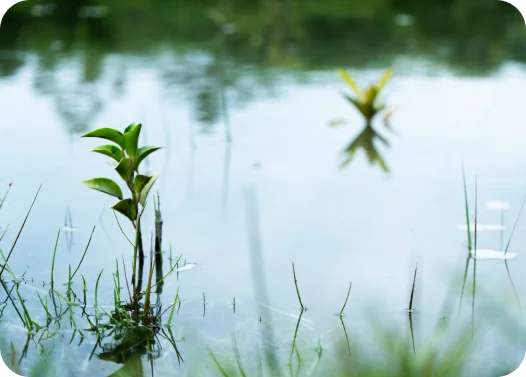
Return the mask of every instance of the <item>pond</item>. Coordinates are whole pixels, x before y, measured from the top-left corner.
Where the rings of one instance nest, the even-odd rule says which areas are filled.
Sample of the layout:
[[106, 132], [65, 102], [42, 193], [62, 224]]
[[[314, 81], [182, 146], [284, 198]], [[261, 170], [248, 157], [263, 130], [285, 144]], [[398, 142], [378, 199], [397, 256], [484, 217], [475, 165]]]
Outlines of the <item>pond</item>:
[[[95, 228], [86, 256], [70, 286], [81, 299], [85, 278], [89, 310], [113, 311], [115, 265], [127, 264], [130, 272], [133, 250], [119, 228], [133, 240], [134, 228], [109, 208], [115, 201], [80, 184], [83, 179], [106, 176], [119, 179], [105, 157], [88, 151], [101, 143], [80, 136], [100, 126], [122, 129], [134, 122], [143, 123], [140, 144], [163, 146], [143, 163], [145, 173], [160, 173], [152, 191], [159, 194], [163, 223], [162, 266], [165, 275], [181, 255], [178, 266], [156, 289], [151, 299], [163, 306], [165, 324], [177, 293], [180, 300], [171, 325], [145, 349], [126, 343], [127, 333], [102, 340], [92, 333], [80, 309], [28, 334], [5, 292], [1, 291], [3, 360], [27, 374], [37, 362], [50, 359], [50, 368], [80, 376], [165, 375], [176, 370], [182, 375], [219, 375], [207, 347], [222, 361], [236, 357], [231, 339], [235, 339], [246, 368], [256, 370], [258, 349], [277, 358], [277, 364], [288, 372], [289, 354], [304, 376], [316, 371], [320, 350], [336, 350], [340, 340], [374, 359], [384, 359], [389, 349], [378, 348], [378, 332], [392, 340], [403, 339], [410, 354], [424, 352], [437, 326], [452, 325], [451, 337], [467, 329], [474, 352], [466, 368], [500, 376], [513, 371], [525, 357], [521, 299], [526, 291], [522, 250], [526, 244], [525, 224], [520, 217], [526, 189], [526, 128], [522, 126], [526, 52], [524, 23], [519, 13], [506, 3], [486, 0], [480, 11], [469, 1], [419, 3], [414, 1], [300, 1], [100, 2], [58, 0], [54, 3], [23, 2], [14, 6], [3, 19], [0, 34], [0, 99], [3, 117], [0, 136], [0, 193], [10, 190], [0, 209], [1, 249], [6, 256], [17, 239], [8, 267], [19, 282], [16, 286], [6, 268], [2, 280], [21, 294], [12, 301], [19, 307], [22, 296], [34, 322], [46, 325], [46, 313], [39, 299], [64, 301], [69, 267], [76, 268]], [[382, 100], [394, 110], [386, 125], [379, 115], [372, 127], [380, 136], [366, 136], [363, 118], [341, 94], [352, 92], [336, 71], [343, 68], [363, 87], [375, 82], [392, 66], [394, 74], [382, 93]], [[155, 220], [153, 203], [149, 203], [141, 223], [148, 265]], [[477, 258], [469, 258], [463, 178], [469, 203], [472, 242], [481, 251]], [[348, 144], [364, 134], [363, 145], [348, 164], [342, 166]], [[50, 292], [51, 263], [59, 228], [54, 273], [56, 295]], [[41, 189], [18, 241], [19, 230], [40, 184]], [[301, 312], [292, 269], [294, 263], [300, 297], [308, 310]], [[344, 312], [339, 316], [351, 282], [352, 286]], [[97, 304], [92, 303], [100, 271]], [[121, 283], [121, 295], [127, 297], [126, 283]], [[499, 259], [507, 247], [509, 259]], [[410, 296], [414, 311], [408, 316]]]

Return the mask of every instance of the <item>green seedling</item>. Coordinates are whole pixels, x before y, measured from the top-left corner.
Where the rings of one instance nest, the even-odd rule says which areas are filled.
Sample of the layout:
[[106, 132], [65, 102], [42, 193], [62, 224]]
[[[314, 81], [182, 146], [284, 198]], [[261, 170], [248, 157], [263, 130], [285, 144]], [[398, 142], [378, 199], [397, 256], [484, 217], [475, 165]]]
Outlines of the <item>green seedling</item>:
[[139, 173], [140, 164], [151, 154], [161, 147], [150, 146], [138, 147], [139, 140], [142, 124], [131, 123], [122, 133], [116, 129], [106, 128], [100, 128], [92, 131], [83, 136], [104, 139], [112, 142], [116, 145], [103, 145], [91, 150], [109, 157], [117, 163], [115, 169], [130, 191], [131, 198], [125, 198], [120, 186], [114, 181], [108, 178], [95, 178], [82, 181], [88, 187], [121, 200], [110, 208], [120, 213], [130, 220], [136, 231], [134, 250], [132, 284], [134, 281], [136, 268], [137, 252], [139, 256], [139, 260], [143, 260], [144, 254], [142, 247], [140, 225], [140, 219], [146, 205], [146, 199], [158, 175], [144, 175]]
[[117, 162], [115, 169], [127, 186], [131, 194], [131, 198], [124, 198], [122, 191], [118, 184], [112, 180], [107, 178], [96, 178], [83, 181], [84, 184], [93, 189], [118, 198], [120, 201], [112, 207], [112, 208], [126, 217], [134, 224], [137, 222], [140, 212], [138, 207], [144, 207], [148, 194], [156, 179], [156, 175], [147, 176], [139, 173], [140, 164], [152, 153], [160, 149], [160, 147], [147, 146], [139, 148], [138, 143], [142, 125], [133, 123], [122, 133], [112, 128], [101, 128], [90, 132], [82, 137], [88, 137], [101, 138], [111, 141], [117, 145], [107, 145], [99, 146], [91, 151], [108, 156]]
[[339, 74], [347, 84], [348, 84], [356, 97], [352, 97], [346, 94], [343, 95], [362, 115], [368, 124], [370, 124], [375, 116], [385, 108], [385, 104], [378, 103], [378, 97], [385, 86], [392, 76], [393, 72], [393, 69], [388, 69], [383, 75], [377, 84], [370, 85], [369, 87], [364, 90], [360, 89], [352, 77], [342, 70], [339, 70]]

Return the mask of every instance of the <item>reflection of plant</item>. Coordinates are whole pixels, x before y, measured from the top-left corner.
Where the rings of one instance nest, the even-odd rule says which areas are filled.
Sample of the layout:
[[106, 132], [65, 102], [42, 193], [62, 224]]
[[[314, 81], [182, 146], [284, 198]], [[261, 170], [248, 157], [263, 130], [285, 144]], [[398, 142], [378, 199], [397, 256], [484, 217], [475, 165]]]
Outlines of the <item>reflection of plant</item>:
[[[347, 147], [344, 152], [346, 157], [341, 166], [344, 167], [353, 160], [357, 151], [363, 149], [370, 164], [378, 164], [384, 172], [388, 172], [389, 170], [385, 161], [379, 153], [374, 142], [377, 139], [389, 148], [389, 142], [372, 127], [372, 121], [375, 116], [386, 107], [384, 104], [378, 103], [378, 97], [385, 86], [391, 77], [393, 72], [392, 69], [388, 69], [383, 75], [377, 84], [371, 85], [364, 90], [360, 89], [356, 83], [345, 71], [339, 70], [341, 76], [351, 88], [356, 97], [354, 98], [344, 94], [344, 96], [362, 115], [366, 123], [364, 128]], [[388, 119], [392, 112], [392, 109], [385, 117], [384, 122], [387, 128], [389, 128]], [[337, 120], [330, 123], [335, 126], [345, 122], [341, 120]]]
[[344, 94], [345, 98], [357, 108], [369, 125], [372, 120], [380, 111], [384, 109], [385, 105], [377, 103], [377, 98], [384, 87], [391, 77], [393, 72], [392, 69], [388, 69], [384, 74], [376, 85], [371, 85], [365, 90], [360, 89], [353, 79], [347, 73], [342, 70], [338, 70], [341, 76], [351, 88], [357, 98], [353, 98]]
[[82, 137], [92, 137], [106, 139], [118, 145], [104, 145], [97, 147], [92, 151], [108, 156], [118, 163], [115, 169], [124, 181], [131, 193], [131, 198], [124, 199], [122, 191], [118, 184], [107, 178], [95, 178], [81, 182], [89, 187], [120, 199], [112, 208], [127, 217], [136, 229], [136, 235], [134, 249], [132, 284], [133, 286], [136, 269], [137, 251], [141, 261], [144, 257], [142, 246], [140, 228], [140, 219], [145, 207], [148, 194], [156, 179], [156, 175], [148, 176], [139, 174], [139, 167], [142, 161], [153, 152], [157, 151], [160, 147], [147, 146], [138, 148], [138, 143], [142, 125], [133, 123], [122, 132], [109, 128], [101, 128], [90, 132]]
[[368, 160], [371, 165], [378, 164], [383, 171], [387, 173], [389, 169], [385, 161], [378, 151], [374, 143], [376, 138], [377, 139], [389, 148], [389, 142], [380, 134], [374, 130], [372, 126], [367, 125], [360, 133], [347, 147], [344, 152], [346, 157], [341, 166], [344, 167], [351, 162], [358, 150], [361, 149], [365, 152]]

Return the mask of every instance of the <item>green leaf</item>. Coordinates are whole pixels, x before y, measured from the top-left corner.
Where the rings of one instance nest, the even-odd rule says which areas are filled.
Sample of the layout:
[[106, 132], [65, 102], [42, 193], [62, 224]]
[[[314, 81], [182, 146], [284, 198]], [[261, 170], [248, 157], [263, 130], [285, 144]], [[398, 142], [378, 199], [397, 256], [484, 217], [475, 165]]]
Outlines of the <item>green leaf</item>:
[[364, 98], [364, 103], [371, 107], [372, 107], [376, 100], [378, 94], [379, 92], [377, 87], [371, 86], [365, 91]]
[[157, 178], [157, 174], [155, 174], [150, 177], [151, 179], [145, 184], [140, 193], [140, 204], [144, 206], [146, 202], [146, 199], [151, 188], [155, 182]]
[[124, 133], [125, 145], [125, 149], [130, 158], [134, 159], [137, 153], [139, 137], [142, 125], [138, 124], [130, 128], [130, 125], [127, 129], [128, 131]]
[[146, 146], [138, 149], [136, 159], [136, 163], [135, 168], [137, 171], [140, 164], [147, 156], [156, 151], [162, 148], [160, 147]]
[[358, 97], [362, 97], [362, 93], [360, 89], [353, 79], [344, 71], [340, 69], [338, 71], [340, 75], [346, 82], [351, 88]]
[[380, 80], [377, 87], [378, 91], [379, 93], [391, 78], [393, 74], [393, 70], [392, 69], [388, 69], [384, 74]]
[[115, 169], [119, 174], [125, 181], [129, 181], [133, 174], [133, 163], [131, 159], [126, 157], [123, 157], [120, 161], [118, 165]]
[[138, 124], [134, 122], [132, 123], [128, 126], [125, 128], [124, 133], [127, 133], [128, 132], [133, 128], [138, 125]]
[[125, 140], [124, 135], [120, 132], [114, 129], [108, 128], [100, 128], [87, 133], [81, 137], [89, 137], [100, 138], [112, 141], [118, 145], [123, 149], [125, 148]]
[[141, 192], [150, 181], [154, 177], [152, 176], [148, 176], [140, 174], [136, 176], [134, 183], [135, 190], [138, 196], [140, 196]]
[[132, 199], [124, 199], [126, 200], [122, 200], [112, 207], [110, 208], [112, 208], [125, 216], [132, 221], [135, 221], [137, 218], [137, 212], [136, 207]]
[[345, 95], [344, 96], [345, 98], [356, 107], [359, 112], [365, 117], [366, 117], [365, 105], [349, 96]]
[[98, 153], [105, 155], [112, 158], [118, 162], [123, 158], [123, 153], [121, 149], [113, 145], [104, 145], [93, 149], [92, 151]]
[[117, 183], [116, 183], [110, 179], [104, 178], [95, 178], [93, 179], [87, 180], [80, 182], [91, 188], [100, 191], [112, 196], [122, 199], [122, 192], [120, 188]]

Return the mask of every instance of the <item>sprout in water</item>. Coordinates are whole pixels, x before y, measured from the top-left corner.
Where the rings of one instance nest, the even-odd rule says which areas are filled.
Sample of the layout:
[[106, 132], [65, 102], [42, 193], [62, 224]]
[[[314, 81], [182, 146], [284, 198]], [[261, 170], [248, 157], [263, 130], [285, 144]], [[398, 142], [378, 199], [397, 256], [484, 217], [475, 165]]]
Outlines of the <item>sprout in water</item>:
[[142, 238], [140, 228], [140, 219], [146, 205], [146, 200], [151, 189], [156, 180], [157, 175], [143, 175], [139, 173], [140, 164], [151, 154], [161, 147], [150, 146], [138, 147], [138, 143], [142, 125], [133, 123], [122, 132], [115, 129], [103, 128], [94, 130], [83, 136], [104, 139], [113, 143], [95, 148], [91, 151], [110, 157], [117, 163], [115, 169], [129, 190], [131, 197], [125, 198], [121, 188], [116, 182], [108, 178], [95, 178], [83, 181], [85, 185], [93, 189], [117, 198], [119, 201], [111, 208], [120, 213], [130, 220], [136, 231], [136, 236], [134, 248], [134, 268], [132, 279], [133, 285], [135, 274], [135, 262], [139, 253], [139, 262], [145, 258], [142, 246]]

